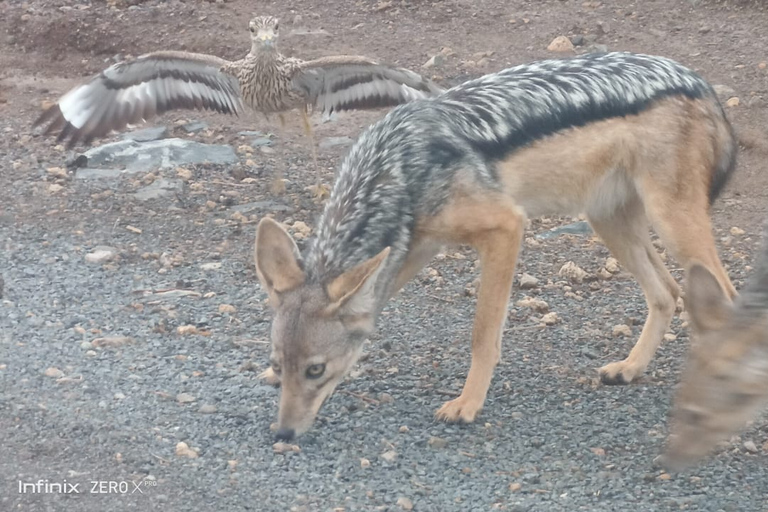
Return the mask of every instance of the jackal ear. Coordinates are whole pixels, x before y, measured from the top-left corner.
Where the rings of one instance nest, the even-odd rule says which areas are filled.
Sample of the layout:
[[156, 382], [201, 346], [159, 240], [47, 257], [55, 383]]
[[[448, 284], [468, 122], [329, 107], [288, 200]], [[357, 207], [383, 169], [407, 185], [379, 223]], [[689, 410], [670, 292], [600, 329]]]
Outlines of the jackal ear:
[[721, 287], [714, 275], [703, 265], [696, 263], [689, 269], [687, 289], [685, 300], [686, 309], [690, 315], [695, 329], [699, 331], [717, 330], [723, 326], [733, 309], [732, 303]]
[[269, 218], [264, 218], [259, 223], [256, 236], [255, 251], [255, 263], [257, 274], [262, 285], [267, 291], [273, 306], [279, 305], [279, 295], [303, 284], [305, 277], [298, 248], [291, 236], [276, 222]]
[[325, 310], [329, 314], [341, 311], [345, 314], [352, 316], [371, 314], [375, 306], [375, 286], [379, 275], [384, 265], [391, 248], [387, 247], [375, 256], [359, 264], [355, 267], [332, 280], [326, 287], [331, 303]]

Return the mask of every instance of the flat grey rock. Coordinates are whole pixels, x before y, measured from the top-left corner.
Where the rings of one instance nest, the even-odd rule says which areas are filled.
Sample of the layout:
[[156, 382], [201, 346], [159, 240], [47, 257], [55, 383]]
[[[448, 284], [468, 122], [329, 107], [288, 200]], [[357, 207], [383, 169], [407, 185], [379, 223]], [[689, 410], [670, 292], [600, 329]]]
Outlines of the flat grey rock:
[[174, 179], [158, 178], [153, 183], [138, 190], [134, 195], [139, 201], [144, 201], [161, 198], [172, 195], [182, 190], [183, 184], [182, 180]]
[[91, 168], [82, 168], [76, 170], [75, 179], [82, 180], [109, 179], [117, 179], [122, 173], [121, 169], [105, 168], [107, 169]]
[[289, 212], [295, 210], [292, 206], [274, 201], [266, 200], [264, 201], [259, 201], [241, 204], [232, 207], [231, 209], [240, 213], [244, 213], [256, 210], [277, 211]]
[[273, 144], [272, 140], [266, 137], [256, 137], [250, 141], [250, 145], [253, 147], [267, 146], [271, 146]]
[[164, 126], [159, 126], [157, 127], [150, 127], [126, 133], [120, 137], [124, 140], [132, 140], [138, 142], [146, 142], [153, 141], [165, 138], [168, 134], [168, 129]]
[[201, 121], [195, 121], [182, 125], [182, 129], [189, 133], [196, 133], [203, 130], [207, 129], [209, 126], [207, 122]]
[[173, 168], [179, 166], [204, 163], [221, 164], [228, 164], [237, 162], [237, 157], [233, 147], [226, 145], [215, 145], [175, 138], [144, 142], [139, 142], [132, 140], [118, 141], [93, 148], [84, 153], [89, 168], [104, 168], [123, 169], [129, 173], [145, 172], [160, 168]]
[[592, 234], [592, 229], [586, 221], [577, 222], [558, 227], [537, 235], [534, 238], [541, 239], [551, 239], [564, 234], [577, 235], [588, 235]]
[[333, 147], [342, 146], [347, 146], [353, 144], [353, 139], [349, 137], [345, 136], [339, 137], [326, 137], [319, 143], [319, 147], [324, 149]]

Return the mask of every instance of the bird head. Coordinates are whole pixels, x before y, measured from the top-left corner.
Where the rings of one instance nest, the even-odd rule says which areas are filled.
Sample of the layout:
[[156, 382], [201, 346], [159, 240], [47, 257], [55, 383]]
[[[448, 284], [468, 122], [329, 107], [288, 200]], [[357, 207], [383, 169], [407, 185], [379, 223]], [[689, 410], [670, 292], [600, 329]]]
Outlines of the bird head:
[[276, 47], [278, 36], [279, 20], [271, 16], [259, 16], [250, 20], [249, 25], [249, 29], [251, 36], [253, 50], [264, 48], [272, 48]]

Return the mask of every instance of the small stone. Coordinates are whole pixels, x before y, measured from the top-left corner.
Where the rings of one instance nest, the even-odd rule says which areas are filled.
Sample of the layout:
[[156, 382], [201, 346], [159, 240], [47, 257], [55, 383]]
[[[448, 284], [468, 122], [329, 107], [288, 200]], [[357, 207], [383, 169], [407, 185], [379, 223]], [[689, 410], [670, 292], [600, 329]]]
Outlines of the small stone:
[[192, 325], [186, 325], [182, 326], [178, 326], [177, 329], [177, 333], [181, 335], [186, 335], [197, 334], [198, 330], [196, 326]]
[[423, 64], [421, 68], [426, 69], [442, 66], [445, 61], [445, 56], [441, 54], [436, 54]]
[[294, 453], [299, 453], [302, 449], [297, 445], [288, 443], [278, 442], [273, 444], [273, 452], [278, 454], [289, 453], [293, 452]]
[[97, 352], [93, 350], [87, 350], [85, 354], [88, 357], [95, 357], [97, 354]]
[[743, 443], [744, 449], [751, 453], [756, 453], [759, 451], [756, 445], [753, 441], [749, 440]]
[[189, 181], [192, 178], [193, 174], [191, 170], [184, 168], [180, 167], [176, 169], [176, 173], [178, 177], [185, 181]]
[[403, 425], [404, 426], [400, 426], [398, 430], [401, 433], [405, 433], [409, 432], [409, 428], [407, 426]]
[[726, 106], [731, 107], [736, 107], [740, 105], [740, 99], [737, 97], [730, 97], [726, 102]]
[[738, 227], [732, 227], [730, 230], [730, 234], [734, 236], [741, 236], [745, 234], [745, 231], [742, 229]]
[[53, 177], [60, 178], [67, 178], [67, 173], [66, 169], [59, 167], [51, 167], [46, 170], [47, 174]]
[[175, 450], [175, 454], [180, 457], [197, 458], [199, 454], [196, 450], [191, 448], [184, 442], [179, 442], [176, 446]]
[[762, 70], [768, 68], [768, 63], [764, 62], [762, 62], [758, 64], [758, 68]]
[[529, 297], [525, 297], [514, 304], [518, 307], [532, 309], [538, 313], [547, 313], [549, 309], [548, 303], [540, 299], [533, 298]]
[[572, 36], [569, 38], [571, 42], [574, 46], [580, 46], [584, 44], [585, 39], [583, 35], [579, 34]]
[[112, 348], [135, 343], [134, 342], [134, 339], [130, 337], [118, 336], [112, 337], [105, 337], [93, 339], [91, 343], [93, 347], [107, 347]]
[[601, 457], [605, 456], [605, 451], [603, 448], [597, 447], [593, 447], [595, 448], [590, 448], [590, 451], [594, 454], [599, 457]]
[[554, 52], [574, 52], [574, 44], [565, 36], [558, 36], [548, 45], [547, 50]]
[[381, 458], [388, 462], [392, 462], [397, 458], [397, 454], [398, 453], [393, 450], [389, 450], [382, 453]]
[[297, 233], [301, 233], [305, 237], [309, 236], [311, 232], [311, 228], [305, 223], [301, 221], [296, 221], [291, 227], [292, 230]]
[[366, 458], [360, 458], [360, 464], [362, 468], [367, 468], [371, 466], [371, 461]]
[[[598, 277], [602, 280], [608, 280], [612, 278], [613, 274], [603, 267], [598, 273]], [[597, 287], [600, 288], [600, 285], [596, 283], [592, 283], [597, 285]]]
[[117, 253], [116, 249], [108, 247], [97, 247], [90, 253], [86, 254], [85, 258], [86, 262], [91, 263], [96, 263], [98, 264], [105, 263], [112, 260], [116, 257]]
[[520, 289], [532, 289], [537, 287], [539, 282], [537, 278], [526, 273], [524, 273], [520, 278]]
[[605, 270], [613, 274], [620, 273], [620, 266], [618, 260], [612, 257], [608, 257], [604, 265]]
[[209, 404], [202, 404], [198, 410], [199, 413], [204, 414], [212, 414], [216, 412], [217, 412], [217, 408], [215, 405]]
[[44, 375], [48, 377], [56, 378], [60, 378], [64, 376], [64, 372], [61, 370], [55, 367], [49, 367], [49, 368], [45, 370]]
[[675, 341], [677, 338], [677, 336], [673, 334], [669, 333], [665, 333], [663, 339], [665, 340], [663, 341], [670, 342]]
[[564, 277], [570, 281], [576, 283], [582, 283], [588, 275], [588, 273], [582, 269], [572, 261], [567, 261], [561, 268], [557, 274]]
[[631, 337], [632, 333], [631, 329], [628, 325], [624, 324], [618, 324], [613, 327], [612, 332], [613, 337]]
[[541, 322], [549, 326], [554, 325], [559, 322], [559, 318], [556, 312], [551, 312], [546, 314], [541, 318]]
[[509, 490], [512, 492], [517, 492], [521, 490], [522, 486], [519, 482], [514, 482], [509, 484]]
[[217, 270], [221, 268], [223, 263], [219, 262], [208, 262], [210, 263], [205, 263], [200, 265], [201, 270]]
[[186, 393], [181, 393], [176, 396], [176, 398], [177, 402], [182, 403], [191, 403], [196, 401], [196, 398], [190, 394]]
[[447, 446], [448, 442], [446, 439], [438, 437], [433, 436], [429, 438], [428, 443], [429, 446], [436, 449], [441, 449]]
[[218, 307], [218, 312], [224, 314], [232, 314], [236, 313], [237, 309], [235, 306], [228, 304], [220, 304]]
[[56, 194], [61, 191], [62, 191], [64, 187], [59, 184], [53, 183], [48, 185], [47, 191], [51, 194]]
[[669, 480], [671, 479], [671, 475], [667, 473], [661, 473], [658, 478], [661, 480]]
[[396, 503], [398, 506], [404, 510], [408, 511], [413, 510], [413, 505], [412, 500], [406, 497], [399, 497]]
[[118, 392], [113, 395], [114, 399], [119, 400], [125, 399], [126, 397], [126, 395], [120, 392]]

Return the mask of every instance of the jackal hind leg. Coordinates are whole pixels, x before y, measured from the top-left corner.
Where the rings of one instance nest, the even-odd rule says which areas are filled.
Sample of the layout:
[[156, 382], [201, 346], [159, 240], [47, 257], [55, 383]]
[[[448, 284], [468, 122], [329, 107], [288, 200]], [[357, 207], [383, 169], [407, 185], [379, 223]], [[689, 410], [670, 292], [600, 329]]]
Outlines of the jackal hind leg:
[[639, 197], [634, 196], [616, 211], [608, 212], [587, 212], [588, 219], [593, 228], [614, 256], [637, 280], [644, 294], [648, 307], [648, 315], [639, 338], [626, 359], [608, 364], [599, 369], [601, 379], [604, 384], [628, 384], [644, 372], [652, 358], [669, 326], [675, 311], [677, 299], [679, 295], [679, 287], [666, 268], [651, 241], [649, 233], [649, 222]]
[[481, 273], [476, 315], [474, 321], [471, 346], [471, 360], [470, 369], [461, 394], [458, 398], [447, 402], [436, 411], [436, 419], [451, 422], [473, 422], [483, 406], [495, 367], [500, 360], [501, 348], [501, 341], [518, 254], [524, 230], [524, 216], [512, 209], [500, 211], [489, 204], [488, 212], [477, 211], [475, 218], [485, 216], [494, 216], [500, 221], [492, 228], [471, 236], [469, 242], [479, 253]]

